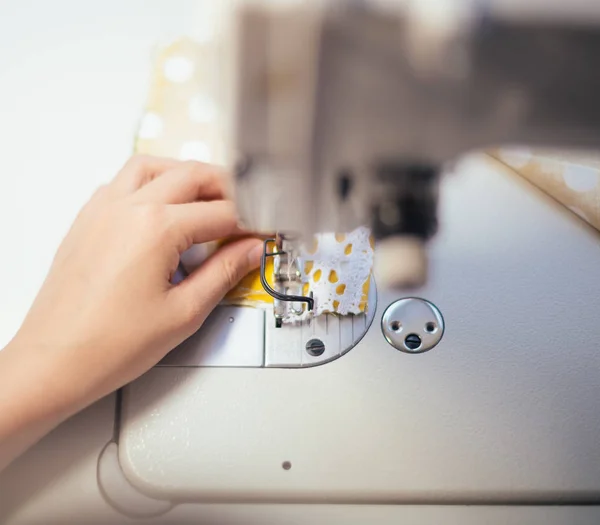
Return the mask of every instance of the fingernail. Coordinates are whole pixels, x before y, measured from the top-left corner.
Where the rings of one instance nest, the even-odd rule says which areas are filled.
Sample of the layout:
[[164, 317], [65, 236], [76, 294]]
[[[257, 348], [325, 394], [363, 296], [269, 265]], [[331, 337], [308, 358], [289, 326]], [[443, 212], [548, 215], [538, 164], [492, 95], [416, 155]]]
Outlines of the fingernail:
[[250, 267], [255, 268], [259, 266], [263, 252], [263, 244], [259, 243], [251, 249], [248, 253], [248, 260]]

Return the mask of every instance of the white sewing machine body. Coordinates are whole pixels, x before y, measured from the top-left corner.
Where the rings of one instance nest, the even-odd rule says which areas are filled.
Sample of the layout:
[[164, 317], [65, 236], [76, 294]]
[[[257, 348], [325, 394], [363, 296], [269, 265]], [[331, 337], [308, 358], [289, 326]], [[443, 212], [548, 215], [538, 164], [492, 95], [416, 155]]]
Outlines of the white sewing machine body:
[[[600, 490], [600, 464], [595, 460], [600, 434], [595, 402], [599, 394], [596, 310], [600, 305], [597, 234], [493, 161], [478, 156], [464, 161], [444, 183], [441, 213], [444, 226], [432, 247], [429, 285], [415, 293], [439, 306], [447, 327], [441, 343], [427, 353], [413, 355], [394, 349], [382, 336], [381, 317], [388, 304], [406, 295], [402, 290], [379, 292], [373, 321], [363, 339], [342, 358], [311, 368], [159, 366], [123, 390], [122, 397], [105, 400], [68, 423], [9, 469], [3, 491], [26, 491], [29, 476], [74, 438], [78, 445], [57, 463], [74, 454], [81, 455], [77, 468], [23, 506], [10, 523], [33, 523], [31, 516], [65, 506], [101, 521], [145, 514], [150, 523], [179, 523], [205, 516], [235, 524], [255, 514], [274, 523], [289, 512], [300, 520], [313, 511], [315, 521], [369, 519], [367, 509], [385, 523], [410, 514], [425, 523], [456, 514], [464, 522], [479, 522], [492, 511], [491, 523], [540, 519], [546, 523], [593, 519], [593, 508], [576, 506], [597, 501]], [[324, 514], [302, 505], [313, 503], [336, 504]], [[238, 323], [242, 336], [231, 330], [231, 339], [248, 336], [244, 323]], [[560, 501], [568, 507], [544, 510], [542, 506]], [[222, 319], [227, 331], [237, 324]], [[215, 501], [228, 507], [205, 507]], [[510, 506], [526, 503], [534, 507]]]
[[[422, 356], [396, 351], [383, 337], [381, 321], [384, 310], [397, 299], [410, 295], [402, 290], [378, 291], [375, 317], [364, 338], [342, 358], [323, 365], [305, 369], [232, 368], [158, 367], [124, 390], [118, 446], [121, 465], [131, 483], [147, 494], [166, 499], [276, 502], [281, 501], [364, 503], [504, 503], [508, 502], [549, 503], [558, 498], [577, 503], [595, 497], [600, 465], [591, 459], [600, 439], [600, 421], [594, 417], [596, 395], [600, 393], [600, 385], [594, 373], [600, 363], [594, 344], [594, 318], [600, 280], [596, 288], [594, 257], [600, 256], [600, 247], [595, 237], [520, 186], [520, 181], [497, 172], [483, 160], [462, 163], [456, 176], [443, 185], [443, 230], [432, 248], [432, 277], [426, 287], [409, 293], [426, 298], [441, 308], [447, 328], [441, 343]], [[577, 266], [581, 280], [563, 278], [564, 269]], [[222, 322], [235, 338], [235, 323]], [[565, 470], [565, 462], [578, 467]]]
[[[0, 476], [0, 513], [10, 525], [48, 522], [117, 523], [134, 522], [156, 524], [205, 523], [455, 523], [596, 523], [600, 515], [600, 420], [596, 406], [600, 393], [600, 354], [597, 349], [600, 302], [600, 245], [597, 233], [499, 163], [480, 153], [463, 158], [440, 184], [439, 231], [429, 246], [429, 276], [425, 286], [408, 290], [371, 287], [368, 313], [352, 318], [322, 317], [294, 331], [294, 342], [274, 326], [271, 312], [240, 307], [220, 307], [206, 328], [138, 380], [65, 423]], [[416, 354], [398, 350], [385, 339], [382, 322], [388, 306], [405, 297], [421, 297], [438, 307], [444, 322], [443, 337], [432, 350]], [[318, 356], [309, 354], [305, 344], [317, 335], [326, 351]]]

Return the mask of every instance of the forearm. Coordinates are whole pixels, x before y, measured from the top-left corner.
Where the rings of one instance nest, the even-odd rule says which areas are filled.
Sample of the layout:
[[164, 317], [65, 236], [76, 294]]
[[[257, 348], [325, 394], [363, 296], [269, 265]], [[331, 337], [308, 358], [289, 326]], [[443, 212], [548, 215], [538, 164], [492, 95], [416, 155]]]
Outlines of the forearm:
[[60, 423], [77, 411], [66, 377], [68, 368], [61, 360], [42, 348], [15, 339], [0, 352], [0, 472], [12, 461]]

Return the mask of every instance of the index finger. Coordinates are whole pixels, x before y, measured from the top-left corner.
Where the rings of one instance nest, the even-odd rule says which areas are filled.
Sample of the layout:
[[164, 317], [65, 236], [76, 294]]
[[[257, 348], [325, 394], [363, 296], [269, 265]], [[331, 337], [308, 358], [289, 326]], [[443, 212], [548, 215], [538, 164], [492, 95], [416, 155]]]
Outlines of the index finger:
[[134, 155], [129, 159], [118, 173], [110, 184], [118, 193], [125, 194], [129, 194], [134, 192], [163, 174], [168, 171], [182, 164], [182, 162], [174, 159], [147, 155]]
[[138, 191], [136, 197], [144, 201], [168, 204], [180, 204], [189, 203], [201, 200], [206, 201], [224, 198], [226, 193], [226, 173], [216, 166], [192, 161], [187, 161], [152, 181]]
[[188, 243], [182, 248], [186, 249], [193, 244], [197, 244], [220, 239], [242, 233], [238, 225], [235, 207], [232, 202], [223, 200], [216, 200], [208, 202], [197, 202], [170, 206], [167, 208], [174, 225], [178, 232], [182, 233]]

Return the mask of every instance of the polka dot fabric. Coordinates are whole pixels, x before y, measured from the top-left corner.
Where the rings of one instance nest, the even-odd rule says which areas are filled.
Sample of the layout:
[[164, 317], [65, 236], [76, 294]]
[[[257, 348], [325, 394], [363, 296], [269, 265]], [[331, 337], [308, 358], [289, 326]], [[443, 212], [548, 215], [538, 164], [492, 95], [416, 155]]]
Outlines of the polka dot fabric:
[[502, 149], [491, 152], [492, 156], [501, 161], [548, 194], [571, 211], [600, 231], [600, 156], [596, 157], [588, 155], [571, 153], [557, 153], [541, 151], [534, 151], [522, 149]]
[[330, 233], [318, 235], [313, 244], [305, 249], [303, 255], [303, 279], [305, 283], [305, 292], [312, 292], [315, 299], [315, 311], [317, 315], [328, 312], [334, 312], [344, 315], [361, 313], [365, 309], [369, 283], [373, 261], [373, 242], [368, 228], [359, 228], [348, 234], [334, 234]]
[[199, 43], [187, 38], [183, 38], [172, 43], [158, 53], [155, 62], [151, 86], [145, 110], [140, 122], [135, 145], [136, 152], [174, 158], [221, 164], [225, 163], [221, 138], [223, 134], [220, 128], [221, 121], [217, 109], [220, 90], [216, 59], [217, 55], [211, 42]]
[[[135, 147], [135, 152], [225, 165], [222, 137], [222, 120], [219, 110], [219, 75], [215, 74], [217, 54], [209, 42], [197, 42], [190, 39], [182, 39], [174, 42], [159, 53], [155, 65], [151, 87], [145, 112], [140, 122]], [[316, 237], [314, 246], [307, 247], [302, 254], [302, 277], [305, 294], [312, 292], [315, 300], [315, 314], [334, 313], [341, 315], [360, 314], [366, 310], [373, 259], [373, 246], [367, 229], [361, 228], [346, 234], [321, 234]], [[259, 307], [270, 307], [274, 299], [263, 290], [257, 270], [248, 276], [223, 299], [225, 304]], [[182, 264], [189, 273], [198, 266], [218, 247], [219, 243], [192, 246], [182, 257]], [[272, 286], [273, 259], [268, 259], [266, 272]], [[284, 319], [284, 322], [295, 322], [296, 318]]]

